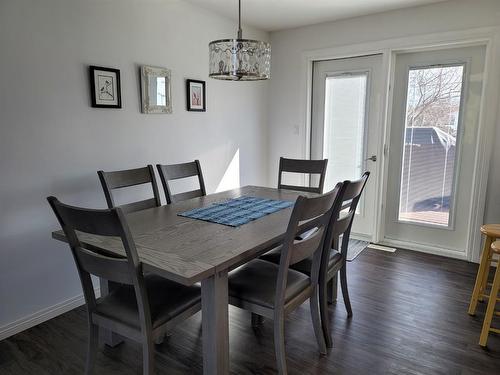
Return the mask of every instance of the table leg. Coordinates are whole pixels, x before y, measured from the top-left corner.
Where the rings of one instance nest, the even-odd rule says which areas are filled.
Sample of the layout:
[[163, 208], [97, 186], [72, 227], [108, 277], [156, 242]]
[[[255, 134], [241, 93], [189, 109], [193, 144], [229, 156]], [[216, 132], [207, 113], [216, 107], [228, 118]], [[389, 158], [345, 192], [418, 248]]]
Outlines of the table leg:
[[[114, 347], [122, 343], [123, 339], [117, 334], [107, 329], [100, 327], [100, 335], [104, 343], [110, 347]], [[101, 298], [105, 296], [113, 289], [114, 283], [105, 279], [100, 278], [100, 290]]]
[[202, 312], [203, 358], [203, 373], [206, 375], [222, 375], [229, 374], [229, 343], [228, 310], [228, 275], [226, 270], [215, 274], [209, 278], [202, 281]]

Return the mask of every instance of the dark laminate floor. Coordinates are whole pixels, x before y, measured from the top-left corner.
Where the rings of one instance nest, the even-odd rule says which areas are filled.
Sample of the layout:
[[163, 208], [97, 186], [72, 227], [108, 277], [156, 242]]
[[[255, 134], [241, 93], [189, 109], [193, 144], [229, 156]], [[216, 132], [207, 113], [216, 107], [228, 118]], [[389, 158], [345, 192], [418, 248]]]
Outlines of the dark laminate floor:
[[[311, 325], [308, 305], [304, 305], [289, 317], [286, 328], [287, 349], [289, 372], [295, 374], [500, 374], [500, 336], [490, 335], [489, 350], [482, 350], [477, 344], [485, 305], [480, 305], [477, 317], [469, 317], [466, 312], [477, 266], [464, 262], [401, 250], [394, 254], [366, 249], [355, 261], [349, 264], [350, 285], [354, 314], [352, 320], [347, 320], [343, 302], [338, 302], [331, 310], [331, 318], [334, 331], [334, 347], [326, 357], [319, 357]], [[16, 374], [82, 374], [86, 349], [86, 322], [83, 307], [0, 342], [0, 375]], [[246, 312], [231, 307], [230, 314], [230, 350], [231, 372], [235, 374], [270, 374], [275, 372], [274, 351], [272, 336], [272, 323], [268, 320], [255, 332], [250, 325], [250, 315]], [[202, 372], [200, 314], [180, 325], [158, 350], [157, 361], [158, 374], [194, 374]], [[138, 374], [141, 370], [141, 353], [138, 346], [129, 341], [114, 349], [106, 348], [99, 354], [95, 374]]]

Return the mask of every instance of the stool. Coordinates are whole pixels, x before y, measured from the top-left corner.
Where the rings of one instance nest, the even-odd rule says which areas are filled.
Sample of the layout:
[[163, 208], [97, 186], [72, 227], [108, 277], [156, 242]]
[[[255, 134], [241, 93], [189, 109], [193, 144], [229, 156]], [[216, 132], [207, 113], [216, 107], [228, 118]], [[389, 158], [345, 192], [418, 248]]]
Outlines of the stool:
[[[486, 297], [488, 300], [487, 310], [485, 315], [482, 329], [479, 343], [482, 347], [486, 347], [489, 332], [494, 332], [500, 334], [500, 329], [492, 328], [491, 326], [491, 322], [494, 315], [500, 316], [500, 311], [495, 311], [496, 303], [500, 301], [500, 298], [498, 298], [498, 294], [500, 287], [500, 267], [497, 265], [493, 282], [491, 288], [490, 295]], [[500, 255], [500, 241], [495, 241], [491, 246], [491, 252]], [[488, 265], [489, 268], [489, 262]]]
[[498, 238], [500, 238], [500, 224], [486, 224], [481, 226], [480, 230], [486, 237], [478, 271], [473, 292], [470, 303], [468, 314], [473, 315], [475, 314], [478, 300], [482, 302], [487, 295], [484, 294], [487, 284], [488, 277], [490, 269], [492, 253], [491, 244]]

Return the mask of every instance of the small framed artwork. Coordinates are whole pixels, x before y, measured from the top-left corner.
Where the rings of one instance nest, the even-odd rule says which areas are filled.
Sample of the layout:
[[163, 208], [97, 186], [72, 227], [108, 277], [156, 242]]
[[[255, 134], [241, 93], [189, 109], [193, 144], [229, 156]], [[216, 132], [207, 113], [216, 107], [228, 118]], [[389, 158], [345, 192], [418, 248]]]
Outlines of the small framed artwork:
[[206, 98], [205, 81], [186, 79], [187, 104], [187, 111], [198, 111], [202, 112], [206, 111]]
[[120, 70], [110, 68], [94, 66], [89, 66], [89, 70], [91, 93], [91, 106], [97, 108], [121, 108], [121, 97], [120, 74]]
[[143, 113], [152, 114], [168, 114], [172, 113], [171, 80], [171, 72], [169, 69], [149, 66], [141, 66], [141, 105]]

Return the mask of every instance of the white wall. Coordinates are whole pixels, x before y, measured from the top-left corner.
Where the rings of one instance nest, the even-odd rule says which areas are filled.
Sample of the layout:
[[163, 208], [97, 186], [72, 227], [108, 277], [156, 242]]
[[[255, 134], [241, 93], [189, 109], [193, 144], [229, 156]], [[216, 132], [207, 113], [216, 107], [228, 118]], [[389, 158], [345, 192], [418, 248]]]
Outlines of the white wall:
[[[43, 0], [0, 0], [0, 333], [8, 324], [81, 294], [81, 289], [68, 246], [51, 239], [50, 232], [59, 227], [44, 197], [54, 195], [67, 203], [104, 208], [105, 202], [96, 173], [98, 169], [111, 170], [143, 166], [149, 163], [170, 163], [200, 159], [209, 193], [216, 189], [235, 153], [239, 150], [240, 184], [267, 184], [267, 82], [238, 83], [208, 80], [208, 44], [210, 40], [233, 36], [236, 31], [235, 22], [176, 0]], [[162, 66], [172, 69], [173, 115], [140, 114], [138, 64]], [[88, 64], [120, 68], [121, 74], [123, 109], [94, 109], [89, 106]], [[198, 113], [185, 111], [185, 78], [207, 80], [207, 113]], [[267, 39], [267, 33], [245, 28], [247, 37]]]
[[[500, 25], [500, 0], [475, 0], [473, 1], [452, 1], [388, 12], [271, 33], [271, 42], [273, 50], [269, 100], [269, 142], [271, 146], [269, 152], [270, 163], [269, 178], [271, 185], [276, 185], [278, 162], [279, 156], [302, 157], [303, 143], [302, 130], [305, 125], [301, 110], [305, 104], [301, 103], [304, 79], [301, 75], [302, 53], [306, 51], [360, 43], [366, 43], [417, 35]], [[500, 222], [500, 192], [498, 188], [500, 181], [500, 149], [496, 146], [490, 169], [485, 222]], [[500, 144], [500, 132], [497, 131], [495, 145]]]

